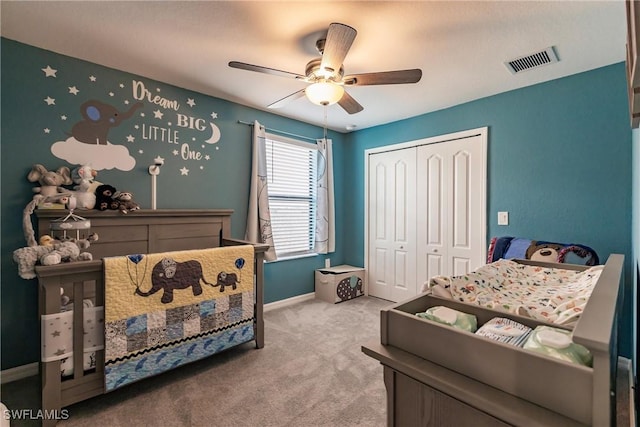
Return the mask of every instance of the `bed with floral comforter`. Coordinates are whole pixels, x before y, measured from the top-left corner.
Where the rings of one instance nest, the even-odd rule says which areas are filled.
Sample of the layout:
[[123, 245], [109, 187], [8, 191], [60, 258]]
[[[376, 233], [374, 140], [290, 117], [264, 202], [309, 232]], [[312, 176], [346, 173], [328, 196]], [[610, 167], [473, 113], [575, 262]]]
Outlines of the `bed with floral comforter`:
[[575, 323], [584, 309], [603, 267], [602, 265], [592, 267], [583, 271], [555, 268], [548, 268], [523, 264], [510, 260], [501, 259], [464, 275], [447, 277], [437, 276], [431, 278], [426, 287], [435, 295], [527, 317], [560, 325], [571, 325]]

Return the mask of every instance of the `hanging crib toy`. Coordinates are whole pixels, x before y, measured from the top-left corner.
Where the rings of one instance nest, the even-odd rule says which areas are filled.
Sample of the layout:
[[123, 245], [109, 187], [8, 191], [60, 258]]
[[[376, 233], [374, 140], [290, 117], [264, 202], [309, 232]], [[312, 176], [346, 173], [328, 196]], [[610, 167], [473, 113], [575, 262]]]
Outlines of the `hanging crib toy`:
[[74, 196], [70, 196], [68, 200], [67, 205], [69, 212], [65, 217], [59, 218], [50, 222], [50, 235], [55, 239], [62, 241], [73, 239], [87, 239], [90, 234], [91, 224], [90, 220], [73, 213], [76, 206], [76, 200]]

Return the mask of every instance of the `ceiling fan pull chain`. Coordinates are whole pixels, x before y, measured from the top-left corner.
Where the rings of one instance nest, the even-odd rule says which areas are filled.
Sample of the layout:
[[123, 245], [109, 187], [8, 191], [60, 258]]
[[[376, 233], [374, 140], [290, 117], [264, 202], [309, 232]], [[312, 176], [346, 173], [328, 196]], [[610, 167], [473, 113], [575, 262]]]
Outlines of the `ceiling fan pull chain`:
[[328, 124], [327, 117], [327, 111], [328, 105], [326, 104], [323, 106], [324, 110], [324, 127], [323, 138], [326, 142], [327, 136], [327, 122]]

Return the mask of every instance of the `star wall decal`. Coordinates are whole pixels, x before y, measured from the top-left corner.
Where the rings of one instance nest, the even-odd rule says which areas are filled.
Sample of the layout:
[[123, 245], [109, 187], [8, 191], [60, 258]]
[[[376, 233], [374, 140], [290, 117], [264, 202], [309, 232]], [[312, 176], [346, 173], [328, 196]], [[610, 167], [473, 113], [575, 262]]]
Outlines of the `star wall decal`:
[[79, 91], [76, 87], [77, 86], [70, 86], [72, 87], [68, 87], [69, 91], [69, 93], [74, 94], [72, 95], [76, 95], [80, 92]]
[[135, 141], [135, 137], [130, 134], [126, 137], [128, 143], [129, 142], [133, 142]]
[[180, 169], [181, 175], [188, 175], [189, 171], [190, 170], [185, 167], [184, 167]]
[[154, 118], [161, 119], [162, 119], [163, 115], [163, 113], [159, 110], [157, 110], [153, 112], [154, 114]]
[[48, 104], [46, 105], [55, 105], [55, 99], [48, 96], [48, 97], [43, 100]]
[[49, 128], [45, 128], [44, 131], [44, 133], [48, 134], [50, 133], [50, 129]]
[[212, 118], [215, 119], [218, 117], [218, 116], [216, 112], [212, 112], [211, 115]]
[[191, 107], [195, 106], [196, 104], [194, 100], [195, 99], [189, 98], [188, 99], [187, 104]]
[[56, 78], [57, 76], [56, 77], [57, 70], [52, 68], [48, 65], [47, 66], [47, 67], [42, 69], [42, 70], [45, 74], [45, 77], [52, 77]]
[[164, 158], [158, 155], [155, 159], [154, 157], [154, 162], [156, 165], [161, 164], [159, 165], [164, 164]]
[[96, 82], [97, 80], [98, 79], [94, 76], [92, 74], [89, 78], [90, 81], [92, 82]]

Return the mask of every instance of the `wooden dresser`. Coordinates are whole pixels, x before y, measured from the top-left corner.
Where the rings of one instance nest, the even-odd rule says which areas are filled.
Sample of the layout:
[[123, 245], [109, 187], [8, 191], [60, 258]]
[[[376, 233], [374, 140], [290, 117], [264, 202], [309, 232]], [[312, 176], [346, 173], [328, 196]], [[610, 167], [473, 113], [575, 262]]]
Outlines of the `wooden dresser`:
[[[125, 214], [118, 211], [78, 210], [73, 213], [91, 221], [91, 233], [98, 233], [99, 240], [91, 244], [89, 251], [96, 260], [104, 257], [135, 253], [151, 253], [222, 246], [221, 237], [229, 238], [231, 234], [231, 219], [232, 209], [191, 209], [187, 210], [162, 209], [158, 210], [139, 210]], [[51, 221], [66, 216], [69, 212], [65, 210], [42, 209], [36, 211], [37, 219], [38, 235], [49, 234], [49, 225]]]

